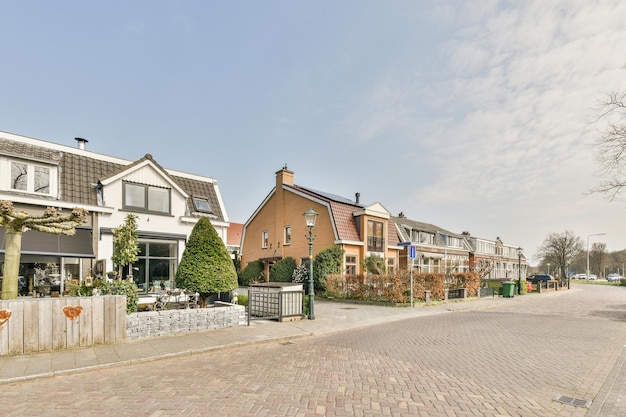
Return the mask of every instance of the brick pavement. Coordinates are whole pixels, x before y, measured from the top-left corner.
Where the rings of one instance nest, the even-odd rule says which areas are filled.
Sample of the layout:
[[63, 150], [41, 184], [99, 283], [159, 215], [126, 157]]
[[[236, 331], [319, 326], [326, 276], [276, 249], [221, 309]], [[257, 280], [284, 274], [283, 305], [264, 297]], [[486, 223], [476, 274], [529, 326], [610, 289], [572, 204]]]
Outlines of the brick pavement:
[[[619, 292], [608, 293], [601, 287], [576, 288], [568, 293], [489, 300], [441, 306], [436, 308], [390, 309], [327, 303], [316, 305], [317, 320], [289, 323], [257, 323], [247, 334], [268, 335], [280, 328], [286, 334], [315, 334], [315, 337], [283, 337], [267, 343], [243, 344], [237, 341], [236, 328], [225, 331], [239, 347], [176, 356], [121, 366], [3, 385], [3, 415], [115, 415], [160, 416], [186, 415], [255, 416], [533, 416], [608, 416], [609, 408], [619, 403], [612, 389], [622, 387], [620, 374], [626, 330], [622, 329], [626, 306], [620, 302], [626, 288], [610, 288]], [[598, 400], [590, 409], [561, 404], [552, 399], [558, 394]], [[362, 321], [353, 320], [354, 315], [364, 316]], [[332, 326], [328, 324], [337, 321], [343, 324]], [[354, 321], [351, 330], [347, 323]]]

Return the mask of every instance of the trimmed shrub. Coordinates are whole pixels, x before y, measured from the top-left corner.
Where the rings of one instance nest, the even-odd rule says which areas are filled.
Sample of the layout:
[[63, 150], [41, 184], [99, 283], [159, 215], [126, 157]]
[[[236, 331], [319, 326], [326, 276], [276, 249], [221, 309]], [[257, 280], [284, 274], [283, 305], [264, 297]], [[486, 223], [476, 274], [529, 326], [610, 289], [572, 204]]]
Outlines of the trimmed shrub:
[[335, 274], [340, 274], [342, 271], [343, 258], [345, 250], [337, 246], [331, 246], [320, 251], [314, 258], [313, 270], [314, 280], [316, 291], [318, 290], [323, 292], [326, 288], [326, 280], [327, 276]]
[[250, 285], [254, 281], [262, 280], [263, 278], [264, 267], [262, 261], [256, 260], [248, 263], [241, 273], [239, 284], [242, 286], [246, 286]]
[[[364, 275], [343, 275], [335, 274], [327, 276], [325, 296], [334, 298], [395, 303], [408, 303], [410, 299], [410, 271], [403, 271], [397, 274], [377, 275], [372, 274]], [[443, 299], [446, 285], [446, 275], [441, 273], [417, 273], [413, 272], [413, 290], [414, 300], [424, 300], [426, 290], [431, 291], [431, 297], [435, 299]], [[471, 273], [462, 273], [458, 274], [448, 275], [448, 287], [452, 289], [467, 288], [470, 296], [477, 294], [480, 282], [477, 274]]]
[[270, 282], [292, 282], [293, 273], [296, 268], [296, 263], [295, 259], [291, 257], [287, 257], [278, 261], [272, 268], [270, 274]]
[[207, 217], [201, 217], [194, 227], [189, 238], [176, 273], [176, 283], [178, 287], [200, 293], [200, 306], [205, 307], [210, 294], [227, 293], [237, 288], [237, 274], [232, 260], [223, 242]]

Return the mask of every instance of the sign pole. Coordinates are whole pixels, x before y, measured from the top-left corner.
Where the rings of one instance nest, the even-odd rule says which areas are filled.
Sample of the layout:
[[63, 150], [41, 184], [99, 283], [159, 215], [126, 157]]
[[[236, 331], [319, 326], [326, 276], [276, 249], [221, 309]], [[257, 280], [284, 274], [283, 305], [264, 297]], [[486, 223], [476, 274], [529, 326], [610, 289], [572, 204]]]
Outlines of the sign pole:
[[410, 304], [412, 308], [414, 305], [413, 282], [413, 276], [414, 260], [416, 256], [416, 247], [412, 245], [410, 247], [410, 258], [411, 260], [410, 265], [411, 263], [410, 270]]

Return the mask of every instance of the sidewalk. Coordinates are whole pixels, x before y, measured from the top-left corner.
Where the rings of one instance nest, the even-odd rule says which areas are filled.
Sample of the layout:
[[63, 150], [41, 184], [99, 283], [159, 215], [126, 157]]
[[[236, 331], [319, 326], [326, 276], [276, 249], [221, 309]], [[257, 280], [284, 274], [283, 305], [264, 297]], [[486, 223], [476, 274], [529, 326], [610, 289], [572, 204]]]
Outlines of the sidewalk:
[[272, 341], [277, 342], [289, 339], [323, 334], [426, 315], [461, 309], [485, 307], [503, 302], [515, 302], [523, 299], [486, 298], [486, 299], [410, 308], [406, 307], [390, 307], [333, 302], [316, 300], [315, 309], [316, 320], [305, 319], [289, 322], [267, 321], [252, 321], [249, 326], [224, 329], [129, 341], [118, 343], [16, 356], [0, 356], [0, 384], [36, 379], [114, 366], [147, 362], [180, 355], [188, 355], [235, 346]]
[[[429, 306], [403, 307], [388, 307], [316, 300], [315, 309], [316, 320], [305, 319], [291, 322], [263, 321], [252, 321], [250, 326], [224, 329], [124, 342], [120, 343], [18, 356], [0, 357], [0, 385], [124, 365], [148, 362], [170, 357], [196, 354], [213, 350], [258, 343], [286, 341], [292, 339], [326, 334], [400, 320], [436, 314], [441, 314], [464, 310], [488, 308], [503, 305], [521, 304], [536, 297], [550, 297], [568, 293], [562, 291], [511, 298], [487, 298]], [[623, 392], [626, 388], [626, 352], [621, 356], [586, 414], [591, 417], [626, 416], [626, 403]]]

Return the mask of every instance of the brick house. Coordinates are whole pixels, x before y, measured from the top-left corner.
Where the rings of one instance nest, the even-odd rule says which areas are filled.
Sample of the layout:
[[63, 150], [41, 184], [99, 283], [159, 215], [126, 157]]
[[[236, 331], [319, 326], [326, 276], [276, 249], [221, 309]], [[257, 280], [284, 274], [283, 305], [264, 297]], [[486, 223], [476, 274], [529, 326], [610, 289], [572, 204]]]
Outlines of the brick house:
[[393, 271], [398, 267], [399, 253], [402, 248], [398, 246], [398, 237], [389, 212], [379, 203], [364, 205], [360, 203], [358, 193], [355, 201], [328, 193], [315, 190], [294, 184], [294, 173], [285, 167], [276, 172], [276, 185], [244, 225], [241, 250], [243, 269], [249, 262], [260, 260], [264, 265], [264, 278], [269, 281], [269, 272], [274, 263], [286, 257], [293, 257], [297, 263], [309, 258], [308, 233], [303, 213], [311, 208], [319, 214], [314, 229], [314, 256], [326, 247], [337, 246], [344, 250], [343, 271], [348, 274], [357, 274], [361, 272], [361, 262], [369, 256], [374, 255], [384, 258], [387, 269]]
[[[392, 217], [401, 241], [410, 243], [416, 247], [416, 256], [413, 262], [413, 267], [419, 272], [441, 273], [468, 272], [470, 263], [471, 247], [463, 235], [454, 233], [434, 225], [409, 219], [401, 213], [396, 217]], [[410, 263], [410, 259], [408, 255], [408, 250], [403, 250], [400, 257], [400, 265], [401, 269], [407, 269]]]

